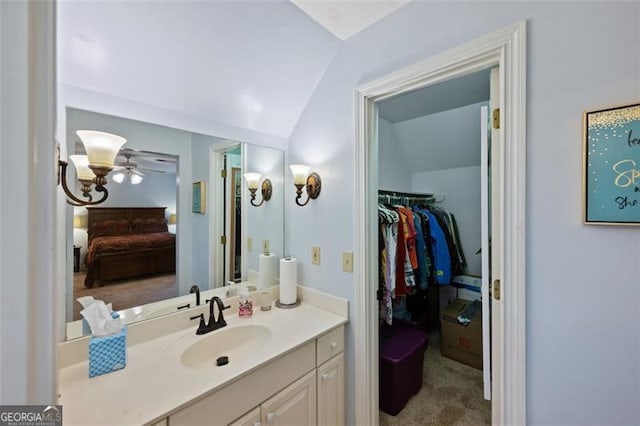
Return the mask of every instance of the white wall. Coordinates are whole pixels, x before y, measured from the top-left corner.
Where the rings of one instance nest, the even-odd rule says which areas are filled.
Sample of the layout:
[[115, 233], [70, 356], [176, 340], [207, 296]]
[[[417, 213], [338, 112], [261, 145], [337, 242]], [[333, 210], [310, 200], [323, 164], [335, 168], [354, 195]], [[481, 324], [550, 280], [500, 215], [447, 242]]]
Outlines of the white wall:
[[0, 364], [0, 405], [29, 404], [53, 404], [56, 400], [56, 303], [59, 291], [53, 283], [59, 268], [55, 261], [58, 255], [55, 243], [59, 237], [57, 229], [55, 174], [55, 142], [52, 137], [55, 127], [55, 2], [0, 2], [0, 195], [5, 202], [0, 210]]
[[481, 255], [475, 254], [481, 245], [481, 227], [480, 166], [469, 167], [414, 173], [412, 179], [411, 192], [443, 194], [447, 197], [438, 206], [452, 213], [455, 217], [457, 223], [463, 251], [467, 264], [466, 273], [481, 275]]
[[378, 123], [379, 143], [379, 159], [378, 163], [379, 181], [379, 189], [388, 190], [393, 190], [403, 192], [409, 191], [411, 184], [411, 171], [408, 165], [403, 148], [399, 143], [395, 133], [395, 125], [379, 117]]
[[[640, 50], [638, 21], [640, 4], [628, 2], [526, 2], [411, 2], [406, 6], [346, 41], [319, 84], [289, 140], [289, 162], [308, 162], [323, 178], [323, 188], [319, 198], [303, 209], [287, 202], [287, 248], [300, 260], [299, 279], [304, 285], [354, 301], [354, 275], [341, 272], [340, 252], [354, 249], [354, 189], [355, 183], [354, 88], [403, 67], [524, 19], [528, 21], [527, 68], [527, 348], [527, 415], [529, 424], [640, 424], [638, 405], [640, 398], [640, 327], [637, 316], [640, 309], [640, 264], [637, 253], [640, 249], [640, 231], [630, 228], [585, 226], [581, 224], [581, 111], [637, 101], [640, 96]], [[346, 332], [347, 422], [354, 423], [354, 314]], [[313, 244], [322, 247], [322, 265], [311, 265], [309, 253]], [[287, 198], [293, 198], [294, 188], [288, 177]]]

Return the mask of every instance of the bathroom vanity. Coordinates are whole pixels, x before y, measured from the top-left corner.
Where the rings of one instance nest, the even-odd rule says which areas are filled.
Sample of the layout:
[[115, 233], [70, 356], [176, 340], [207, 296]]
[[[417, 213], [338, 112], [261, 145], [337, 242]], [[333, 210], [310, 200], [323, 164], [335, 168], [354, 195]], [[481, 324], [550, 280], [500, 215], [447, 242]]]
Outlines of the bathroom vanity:
[[[290, 309], [255, 310], [252, 318], [241, 318], [234, 314], [225, 315], [228, 326], [204, 335], [196, 336], [197, 321], [189, 322], [188, 316], [200, 310], [174, 314], [172, 319], [188, 327], [141, 342], [128, 342], [126, 369], [89, 379], [87, 359], [63, 365], [60, 371], [60, 403], [64, 406], [64, 424], [120, 424], [183, 425], [202, 424], [265, 425], [282, 423], [304, 425], [344, 423], [344, 325], [347, 321], [346, 301], [329, 301], [330, 311], [303, 301], [300, 306]], [[222, 356], [228, 356], [228, 365], [216, 366], [216, 360]], [[229, 300], [233, 307], [224, 313], [237, 312], [235, 300]], [[323, 295], [320, 299], [329, 300], [330, 296]], [[134, 335], [132, 340], [144, 340]]]

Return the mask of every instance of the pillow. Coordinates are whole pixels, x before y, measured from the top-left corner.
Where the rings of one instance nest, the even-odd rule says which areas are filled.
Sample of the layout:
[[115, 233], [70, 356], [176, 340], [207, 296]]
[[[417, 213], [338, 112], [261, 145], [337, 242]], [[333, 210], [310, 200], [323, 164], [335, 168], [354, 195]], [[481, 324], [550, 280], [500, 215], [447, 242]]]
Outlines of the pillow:
[[94, 222], [88, 231], [89, 233], [89, 238], [94, 238], [104, 236], [126, 235], [131, 233], [129, 222], [125, 219], [121, 220], [107, 220]]
[[149, 233], [168, 232], [168, 225], [166, 219], [162, 218], [140, 218], [132, 220], [132, 233], [137, 234]]

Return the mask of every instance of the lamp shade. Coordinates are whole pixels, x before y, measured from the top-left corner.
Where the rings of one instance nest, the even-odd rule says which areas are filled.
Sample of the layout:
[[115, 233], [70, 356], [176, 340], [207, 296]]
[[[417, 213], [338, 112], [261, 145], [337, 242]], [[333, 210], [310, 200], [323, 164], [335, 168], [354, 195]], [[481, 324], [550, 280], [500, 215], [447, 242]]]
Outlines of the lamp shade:
[[175, 225], [177, 222], [177, 215], [175, 214], [171, 214], [169, 217], [169, 224], [171, 225]]
[[72, 155], [68, 157], [73, 163], [75, 167], [77, 178], [80, 180], [92, 180], [95, 176], [94, 172], [88, 167], [89, 163], [88, 156], [84, 155]]
[[74, 215], [73, 220], [73, 227], [76, 228], [81, 228], [82, 226], [82, 221], [80, 216], [76, 215]]
[[143, 177], [137, 174], [131, 174], [130, 177], [131, 184], [135, 185], [140, 183], [143, 179]]
[[244, 176], [247, 183], [248, 188], [251, 189], [257, 189], [260, 181], [261, 175], [260, 173], [245, 173]]
[[298, 164], [289, 165], [293, 175], [294, 184], [299, 185], [304, 185], [311, 169], [311, 167], [306, 165]]
[[116, 156], [122, 145], [126, 142], [125, 138], [115, 135], [103, 132], [86, 130], [78, 130], [76, 133], [83, 143], [88, 157], [89, 165], [101, 167], [112, 167], [115, 161]]

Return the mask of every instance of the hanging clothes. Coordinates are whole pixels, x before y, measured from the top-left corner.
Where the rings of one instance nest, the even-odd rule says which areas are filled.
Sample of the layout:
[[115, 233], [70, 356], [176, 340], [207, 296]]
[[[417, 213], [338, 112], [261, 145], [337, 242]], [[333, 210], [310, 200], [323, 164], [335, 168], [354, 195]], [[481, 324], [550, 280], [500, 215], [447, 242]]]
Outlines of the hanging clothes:
[[446, 285], [450, 283], [452, 277], [451, 258], [445, 232], [438, 221], [435, 215], [427, 208], [423, 208], [419, 210], [428, 217], [428, 222], [431, 238], [430, 242], [432, 250], [434, 270], [434, 275], [435, 282], [441, 285]]
[[[391, 325], [393, 318], [410, 319], [413, 308], [409, 307], [409, 301], [413, 307], [417, 301], [424, 300], [424, 294], [418, 295], [432, 285], [448, 285], [454, 275], [462, 273], [466, 263], [460, 243], [457, 225], [453, 214], [433, 205], [423, 196], [414, 196], [405, 193], [403, 196], [386, 196], [387, 203], [383, 205], [385, 197], [381, 196], [378, 208], [379, 230], [380, 262], [378, 292], [380, 319]], [[393, 203], [402, 203], [402, 205], [392, 205], [388, 203], [393, 199]], [[423, 202], [416, 204], [417, 199]]]

